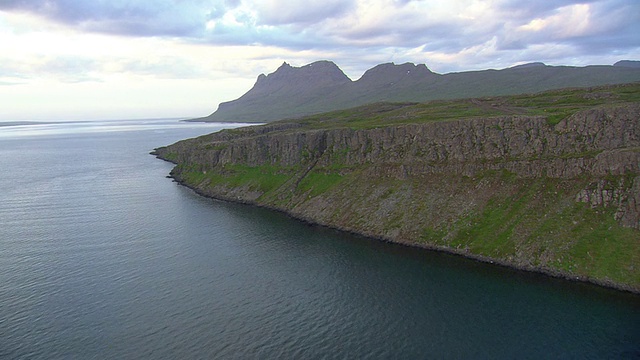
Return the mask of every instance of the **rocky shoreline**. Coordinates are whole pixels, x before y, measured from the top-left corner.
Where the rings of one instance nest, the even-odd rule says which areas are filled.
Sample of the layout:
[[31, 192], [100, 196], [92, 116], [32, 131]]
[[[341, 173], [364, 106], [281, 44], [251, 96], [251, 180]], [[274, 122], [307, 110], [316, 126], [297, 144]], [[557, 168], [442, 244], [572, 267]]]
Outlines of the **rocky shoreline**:
[[640, 102], [581, 110], [555, 124], [541, 116], [510, 115], [362, 128], [307, 128], [303, 123], [283, 122], [219, 132], [156, 149], [154, 155], [176, 164], [170, 177], [204, 196], [277, 210], [293, 218], [379, 240], [450, 253], [481, 261], [636, 293], [640, 293]]

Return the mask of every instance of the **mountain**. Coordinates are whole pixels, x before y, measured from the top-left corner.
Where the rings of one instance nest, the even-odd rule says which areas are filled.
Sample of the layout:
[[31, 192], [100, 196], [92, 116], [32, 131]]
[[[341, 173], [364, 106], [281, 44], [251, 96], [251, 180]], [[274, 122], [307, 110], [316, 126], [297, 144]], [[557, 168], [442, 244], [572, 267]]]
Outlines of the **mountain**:
[[622, 60], [615, 63], [614, 66], [625, 67], [636, 68], [640, 68], [640, 61]]
[[192, 120], [203, 121], [267, 122], [287, 118], [293, 118], [335, 110], [344, 109], [380, 101], [405, 102], [423, 102], [432, 100], [453, 99], [533, 93], [554, 89], [577, 87], [584, 87], [640, 81], [640, 62], [625, 60], [610, 66], [606, 65], [581, 67], [549, 66], [539, 62], [521, 65], [499, 70], [489, 70], [439, 74], [432, 72], [423, 64], [416, 65], [411, 63], [397, 64], [392, 63], [380, 64], [368, 70], [356, 81], [350, 80], [337, 65], [330, 61], [319, 61], [300, 67], [293, 67], [285, 62], [274, 72], [268, 75], [261, 74], [252, 89], [236, 100], [221, 103], [215, 112], [206, 117]]
[[273, 73], [268, 75], [261, 74], [252, 89], [238, 99], [220, 104], [218, 110], [210, 116], [212, 121], [227, 121], [231, 119], [238, 121], [258, 122], [266, 116], [269, 120], [273, 120], [290, 117], [294, 108], [296, 114], [303, 115], [321, 112], [326, 109], [326, 105], [318, 104], [317, 100], [329, 96], [332, 92], [351, 81], [333, 62], [325, 61], [319, 61], [299, 68], [293, 67], [285, 62]]

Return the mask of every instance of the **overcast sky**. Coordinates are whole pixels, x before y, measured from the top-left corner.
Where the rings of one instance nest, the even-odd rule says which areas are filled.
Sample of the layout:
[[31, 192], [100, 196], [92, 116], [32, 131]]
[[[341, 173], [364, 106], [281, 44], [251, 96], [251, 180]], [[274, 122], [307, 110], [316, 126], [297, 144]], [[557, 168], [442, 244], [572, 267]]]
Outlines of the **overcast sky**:
[[612, 64], [621, 59], [640, 60], [640, 0], [558, 1], [389, 0], [0, 0], [0, 120], [58, 120], [179, 117], [205, 116], [215, 110], [220, 102], [235, 99], [250, 89], [260, 73], [270, 74], [285, 61], [294, 66], [301, 66], [317, 60], [332, 60], [353, 80], [358, 79], [364, 71], [380, 63], [424, 63], [433, 71], [442, 73], [493, 68], [498, 69], [538, 60], [550, 65]]

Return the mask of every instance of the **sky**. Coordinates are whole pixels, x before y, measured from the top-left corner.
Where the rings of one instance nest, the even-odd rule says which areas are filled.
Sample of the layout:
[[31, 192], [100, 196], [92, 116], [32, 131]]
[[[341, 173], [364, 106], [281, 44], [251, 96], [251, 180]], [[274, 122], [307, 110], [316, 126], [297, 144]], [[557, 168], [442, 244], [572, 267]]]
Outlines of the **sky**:
[[549, 65], [610, 65], [620, 60], [640, 60], [640, 0], [542, 0], [538, 1], [494, 0], [485, 1], [467, 0], [142, 0], [0, 0], [0, 121], [27, 120], [74, 120], [197, 117], [209, 115], [220, 103], [238, 98], [252, 87], [258, 75], [272, 73], [284, 62], [299, 67], [318, 60], [332, 60], [354, 81], [374, 65], [388, 62], [424, 64], [436, 73], [505, 68], [525, 63], [541, 61]]

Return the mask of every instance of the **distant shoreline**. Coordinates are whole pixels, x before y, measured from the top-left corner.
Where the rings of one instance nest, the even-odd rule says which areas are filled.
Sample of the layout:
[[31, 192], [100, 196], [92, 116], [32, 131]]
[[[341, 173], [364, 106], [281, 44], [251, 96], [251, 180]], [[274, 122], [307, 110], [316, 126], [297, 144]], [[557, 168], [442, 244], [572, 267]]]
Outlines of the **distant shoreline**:
[[0, 127], [20, 126], [29, 125], [36, 125], [51, 124], [46, 122], [28, 121], [10, 121], [8, 122], [0, 122]]

